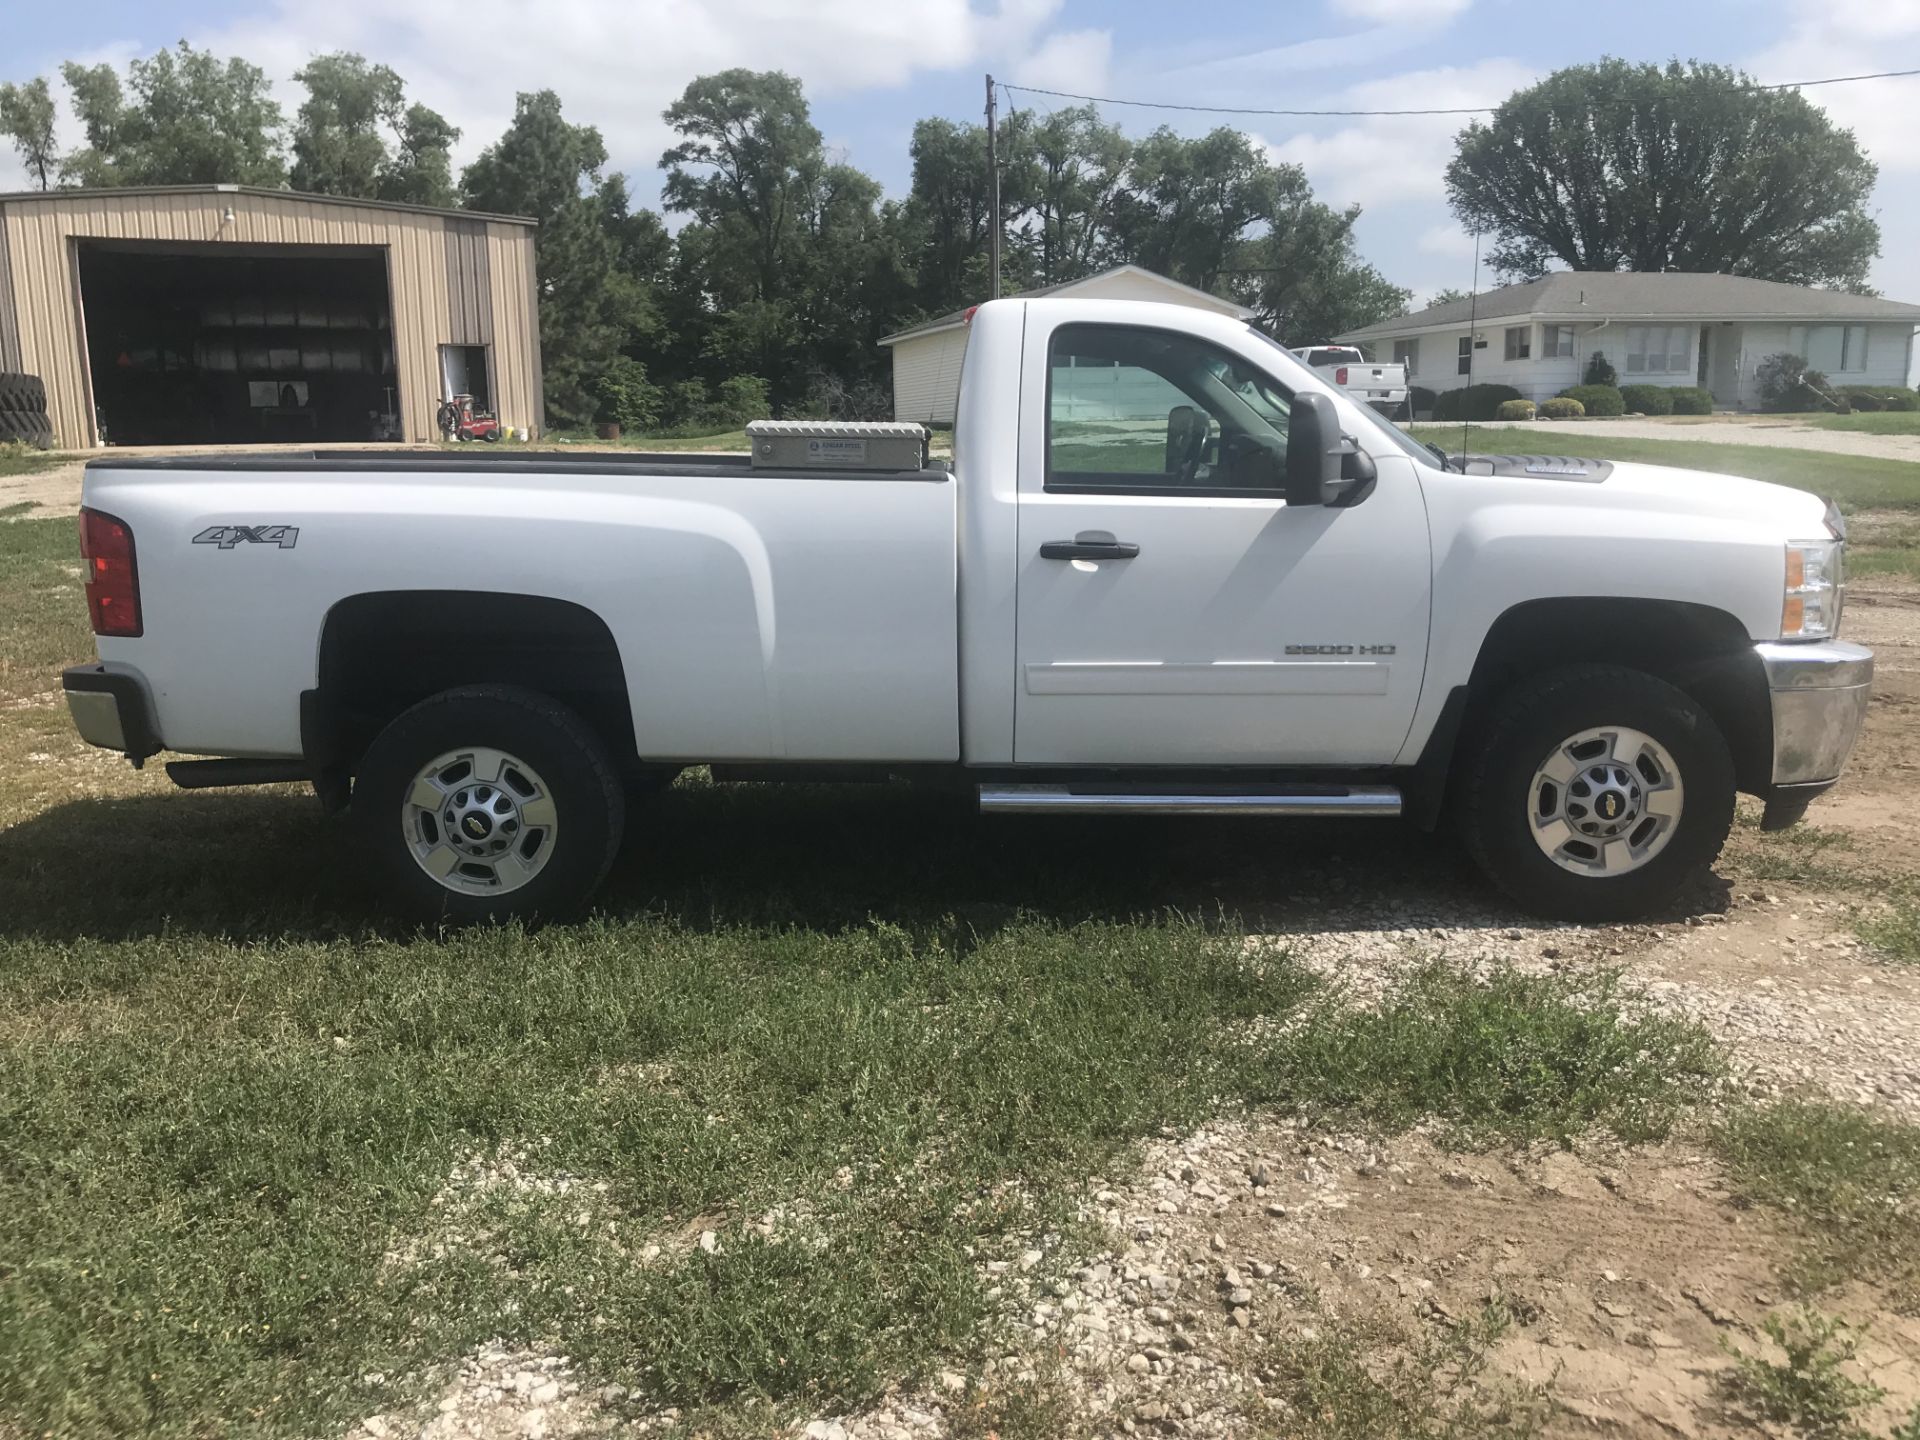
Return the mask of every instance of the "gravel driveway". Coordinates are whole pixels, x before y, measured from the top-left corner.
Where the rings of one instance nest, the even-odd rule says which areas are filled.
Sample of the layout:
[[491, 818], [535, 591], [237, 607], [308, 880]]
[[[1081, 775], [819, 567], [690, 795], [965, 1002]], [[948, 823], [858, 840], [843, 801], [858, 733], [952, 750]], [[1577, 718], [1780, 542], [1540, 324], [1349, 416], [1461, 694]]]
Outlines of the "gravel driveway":
[[1812, 450], [1920, 462], [1920, 435], [1882, 435], [1819, 428], [1795, 419], [1727, 419], [1674, 421], [1648, 418], [1623, 418], [1585, 421], [1559, 421], [1501, 422], [1500, 428], [1546, 431], [1561, 437], [1551, 448], [1577, 450], [1577, 437], [1586, 434], [1619, 438], [1737, 444]]

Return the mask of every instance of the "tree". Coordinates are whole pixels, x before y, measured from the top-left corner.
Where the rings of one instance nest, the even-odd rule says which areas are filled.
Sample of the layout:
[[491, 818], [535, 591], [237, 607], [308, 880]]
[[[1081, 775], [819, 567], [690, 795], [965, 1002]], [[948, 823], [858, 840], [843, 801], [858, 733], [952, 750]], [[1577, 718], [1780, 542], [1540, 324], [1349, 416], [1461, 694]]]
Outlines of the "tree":
[[54, 133], [55, 107], [48, 82], [43, 76], [28, 82], [0, 84], [0, 133], [11, 141], [41, 190], [49, 189], [51, 176], [58, 164]]
[[262, 69], [238, 58], [222, 59], [181, 42], [176, 48], [129, 62], [125, 88], [109, 64], [83, 66], [70, 62], [62, 67], [87, 144], [60, 163], [63, 182], [81, 185], [168, 185], [222, 183], [275, 187], [285, 185], [287, 174], [281, 147], [282, 115]]
[[451, 149], [462, 133], [442, 116], [423, 104], [413, 103], [399, 119], [396, 149], [380, 173], [376, 198], [402, 203], [446, 207], [457, 203], [458, 195], [451, 169]]
[[407, 105], [402, 78], [387, 66], [370, 64], [360, 55], [343, 52], [316, 57], [293, 77], [308, 90], [296, 118], [292, 142], [294, 161], [290, 178], [295, 189], [324, 194], [446, 206], [455, 202], [449, 152], [460, 131], [424, 104]]
[[1052, 285], [1090, 274], [1110, 238], [1116, 204], [1127, 189], [1132, 148], [1119, 127], [1103, 122], [1094, 106], [1058, 110], [1035, 122], [1030, 115], [1010, 114], [1007, 130], [1007, 177], [1003, 187], [1003, 219], [1012, 229], [1014, 247], [1022, 252], [1033, 284]]
[[1286, 344], [1319, 343], [1345, 331], [1405, 313], [1412, 293], [1386, 280], [1377, 269], [1359, 259], [1352, 233], [1361, 211], [1357, 204], [1339, 211], [1314, 198], [1303, 172], [1296, 165], [1273, 166], [1274, 204], [1263, 233], [1243, 244], [1234, 260], [1241, 270], [1229, 277], [1227, 288], [1257, 310], [1259, 325]]
[[853, 374], [875, 370], [883, 359], [874, 342], [898, 314], [907, 289], [897, 253], [898, 228], [891, 212], [881, 212], [879, 185], [854, 167], [828, 160], [798, 82], [786, 74], [735, 69], [693, 80], [663, 116], [683, 138], [663, 155], [666, 205], [691, 216], [677, 238], [685, 320], [703, 332], [702, 355], [722, 372], [758, 375], [769, 382], [776, 406], [798, 401], [822, 368]]
[[901, 260], [912, 280], [915, 304], [923, 314], [941, 314], [974, 302], [986, 296], [989, 189], [984, 128], [931, 117], [915, 123], [911, 142], [912, 176], [910, 193], [901, 215]]
[[486, 149], [461, 176], [462, 197], [470, 208], [528, 216], [537, 220], [536, 259], [541, 296], [540, 325], [548, 423], [577, 426], [592, 420], [598, 383], [624, 348], [645, 304], [636, 283], [618, 268], [619, 249], [598, 189], [607, 152], [596, 128], [568, 123], [554, 91], [518, 94], [514, 120], [498, 142]]
[[1134, 147], [1127, 192], [1116, 200], [1116, 258], [1130, 261], [1206, 291], [1213, 291], [1255, 228], [1273, 215], [1283, 187], [1305, 189], [1305, 179], [1297, 167], [1273, 167], [1245, 134], [1223, 127], [1196, 139], [1187, 139], [1162, 126]]
[[1492, 266], [1509, 278], [1534, 278], [1556, 261], [1575, 269], [1721, 272], [1797, 284], [1860, 288], [1879, 247], [1879, 229], [1865, 208], [1877, 172], [1851, 136], [1797, 92], [1757, 90], [1746, 74], [1723, 66], [1673, 62], [1664, 67], [1607, 59], [1561, 70], [1504, 101], [1490, 122], [1469, 124], [1447, 171], [1448, 199], [1462, 224], [1495, 237]]
[[1456, 287], [1447, 287], [1435, 292], [1427, 299], [1425, 308], [1432, 308], [1447, 304], [1464, 301], [1470, 299], [1470, 292]]

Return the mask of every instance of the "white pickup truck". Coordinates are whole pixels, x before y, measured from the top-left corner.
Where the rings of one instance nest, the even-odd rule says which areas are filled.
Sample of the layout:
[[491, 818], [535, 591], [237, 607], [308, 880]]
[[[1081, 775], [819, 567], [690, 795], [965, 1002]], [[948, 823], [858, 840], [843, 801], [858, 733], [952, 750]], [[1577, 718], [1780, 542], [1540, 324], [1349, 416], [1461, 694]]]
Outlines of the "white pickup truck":
[[100, 662], [64, 675], [73, 718], [85, 739], [141, 760], [163, 749], [213, 757], [168, 765], [189, 787], [309, 779], [329, 806], [352, 805], [360, 843], [404, 903], [457, 920], [578, 908], [607, 873], [634, 797], [691, 764], [731, 779], [906, 777], [966, 785], [987, 812], [1393, 817], [1453, 825], [1490, 878], [1524, 907], [1575, 918], [1630, 917], [1665, 903], [1721, 850], [1738, 789], [1764, 797], [1766, 825], [1789, 825], [1842, 772], [1867, 706], [1872, 654], [1838, 639], [1844, 530], [1836, 509], [1799, 490], [1683, 470], [1544, 457], [1443, 458], [1340, 394], [1253, 327], [1191, 309], [1123, 301], [1011, 298], [973, 315], [950, 469], [879, 455], [858, 429], [823, 431], [797, 464], [712, 455], [357, 453], [94, 460], [84, 482], [83, 549]]
[[1405, 364], [1369, 362], [1358, 347], [1325, 345], [1294, 348], [1291, 352], [1323, 379], [1355, 399], [1390, 417], [1407, 418], [1403, 413], [1410, 398]]

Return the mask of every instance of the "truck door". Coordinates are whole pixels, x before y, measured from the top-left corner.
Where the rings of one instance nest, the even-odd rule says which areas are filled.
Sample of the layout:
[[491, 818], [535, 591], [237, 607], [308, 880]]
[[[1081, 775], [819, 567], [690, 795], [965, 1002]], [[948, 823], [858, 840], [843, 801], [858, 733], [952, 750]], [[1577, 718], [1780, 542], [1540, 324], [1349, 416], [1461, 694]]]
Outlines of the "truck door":
[[1414, 463], [1385, 443], [1370, 444], [1380, 474], [1374, 492], [1354, 507], [1287, 506], [1281, 490], [1289, 392], [1261, 363], [1266, 343], [1249, 331], [1238, 346], [1150, 325], [1038, 323], [1037, 312], [1026, 328], [1020, 449], [1014, 753], [1017, 764], [1176, 765], [1386, 764], [1394, 759], [1410, 728], [1427, 649], [1431, 571], [1427, 515]]

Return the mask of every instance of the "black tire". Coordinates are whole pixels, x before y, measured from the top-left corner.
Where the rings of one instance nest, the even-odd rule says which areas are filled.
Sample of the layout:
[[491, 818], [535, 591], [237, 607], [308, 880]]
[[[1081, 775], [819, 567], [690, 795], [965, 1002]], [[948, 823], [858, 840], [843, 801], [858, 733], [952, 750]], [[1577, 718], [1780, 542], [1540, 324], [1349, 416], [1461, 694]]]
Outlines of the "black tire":
[[45, 386], [38, 376], [16, 373], [0, 372], [0, 410], [13, 410], [41, 413], [47, 411]]
[[39, 449], [51, 449], [53, 434], [51, 425], [45, 414], [33, 415], [25, 412], [0, 410], [0, 443], [20, 443]]
[[[1469, 854], [1498, 888], [1528, 910], [1554, 918], [1600, 923], [1636, 919], [1661, 908], [1714, 863], [1731, 829], [1735, 795], [1734, 763], [1725, 739], [1707, 712], [1681, 690], [1647, 673], [1605, 664], [1562, 668], [1521, 682], [1496, 698], [1470, 740], [1459, 775], [1457, 815]], [[1532, 813], [1540, 798], [1532, 791], [1536, 772], [1558, 745], [1591, 727], [1625, 726], [1643, 732], [1669, 753], [1683, 786], [1680, 812], [1664, 845], [1638, 868], [1614, 875], [1574, 873], [1551, 858], [1534, 839]]]
[[[604, 879], [623, 837], [626, 806], [616, 769], [601, 738], [573, 711], [539, 692], [511, 686], [485, 685], [442, 691], [404, 712], [379, 733], [363, 759], [352, 790], [352, 809], [361, 840], [389, 892], [414, 917], [460, 925], [515, 918], [548, 920], [568, 917], [583, 908]], [[405, 830], [406, 800], [421, 769], [449, 751], [482, 746], [506, 752], [539, 773], [558, 815], [551, 848], [530, 880], [505, 894], [477, 894], [455, 889], [430, 875], [416, 859]]]

